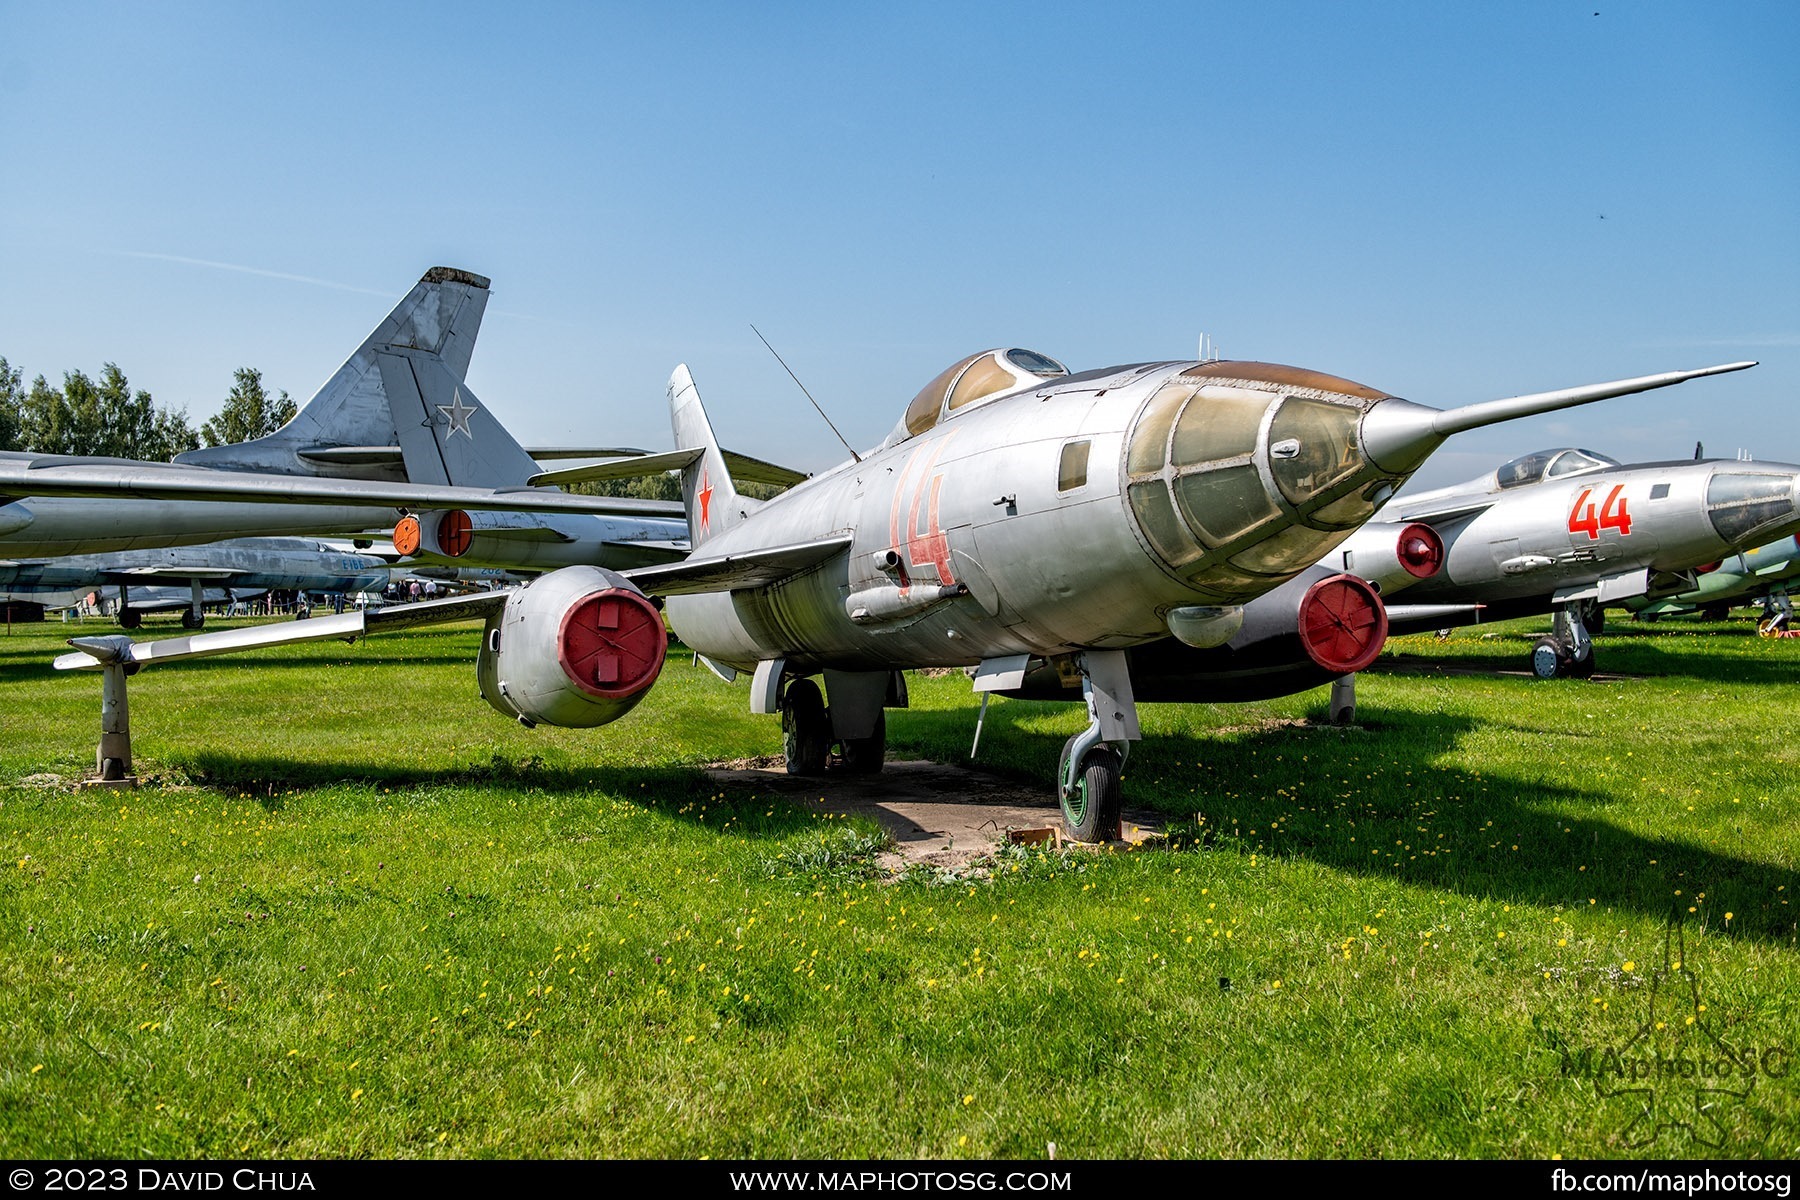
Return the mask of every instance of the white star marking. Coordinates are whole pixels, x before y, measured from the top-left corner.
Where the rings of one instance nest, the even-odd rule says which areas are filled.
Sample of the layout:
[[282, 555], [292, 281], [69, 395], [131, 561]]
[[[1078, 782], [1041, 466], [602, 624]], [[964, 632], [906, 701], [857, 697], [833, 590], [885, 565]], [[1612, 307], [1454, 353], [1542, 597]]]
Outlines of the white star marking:
[[476, 407], [464, 405], [459, 388], [453, 394], [453, 402], [451, 406], [435, 406], [440, 413], [444, 414], [450, 424], [450, 436], [459, 433], [473, 441], [469, 425], [469, 419], [472, 414], [480, 410]]

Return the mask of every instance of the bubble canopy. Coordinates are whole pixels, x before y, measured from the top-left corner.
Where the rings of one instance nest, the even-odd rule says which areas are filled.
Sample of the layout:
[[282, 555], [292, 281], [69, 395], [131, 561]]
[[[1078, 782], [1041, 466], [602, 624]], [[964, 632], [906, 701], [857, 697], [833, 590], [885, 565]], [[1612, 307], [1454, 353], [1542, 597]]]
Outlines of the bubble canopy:
[[895, 440], [924, 433], [951, 414], [989, 398], [1070, 374], [1062, 363], [1036, 352], [1017, 347], [983, 351], [960, 360], [938, 375], [919, 392], [907, 407]]
[[1507, 489], [1537, 483], [1544, 479], [1576, 474], [1622, 465], [1618, 460], [1584, 449], [1566, 447], [1540, 451], [1518, 457], [1504, 464], [1496, 470], [1495, 476], [1498, 488]]

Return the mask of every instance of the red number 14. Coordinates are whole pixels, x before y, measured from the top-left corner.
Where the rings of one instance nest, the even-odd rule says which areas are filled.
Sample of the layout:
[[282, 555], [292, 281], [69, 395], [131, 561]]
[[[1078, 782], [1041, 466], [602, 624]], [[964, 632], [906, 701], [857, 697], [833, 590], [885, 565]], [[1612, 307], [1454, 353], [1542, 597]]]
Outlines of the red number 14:
[[1604, 529], [1617, 529], [1622, 537], [1631, 533], [1631, 521], [1622, 484], [1613, 486], [1597, 513], [1591, 498], [1593, 489], [1583, 489], [1575, 501], [1569, 517], [1568, 527], [1569, 533], [1584, 532], [1592, 540], [1597, 540]]

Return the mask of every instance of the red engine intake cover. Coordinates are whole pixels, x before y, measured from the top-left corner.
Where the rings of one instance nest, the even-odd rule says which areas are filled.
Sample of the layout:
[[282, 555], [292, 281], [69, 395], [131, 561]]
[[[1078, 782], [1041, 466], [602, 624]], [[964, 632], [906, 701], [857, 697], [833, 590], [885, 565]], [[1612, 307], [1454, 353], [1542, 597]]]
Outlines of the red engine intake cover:
[[637, 695], [650, 686], [661, 672], [668, 641], [660, 615], [647, 598], [634, 591], [614, 588], [585, 595], [566, 611], [558, 631], [557, 650], [559, 665], [568, 678], [584, 691], [601, 698], [616, 699]]
[[403, 517], [396, 523], [393, 533], [393, 544], [399, 554], [409, 556], [418, 552], [422, 539], [418, 518], [410, 514]]
[[467, 552], [472, 542], [472, 522], [468, 514], [461, 510], [450, 510], [443, 515], [437, 527], [438, 546], [441, 553], [450, 557], [459, 557]]
[[1322, 580], [1310, 588], [1300, 602], [1297, 627], [1303, 648], [1318, 666], [1335, 674], [1351, 674], [1365, 669], [1376, 659], [1384, 646], [1388, 628], [1387, 614], [1375, 590], [1365, 581], [1352, 575], [1342, 574]]
[[1397, 542], [1397, 558], [1404, 569], [1417, 578], [1423, 579], [1433, 577], [1441, 568], [1446, 554], [1441, 536], [1431, 526], [1420, 523], [1412, 523], [1403, 528]]

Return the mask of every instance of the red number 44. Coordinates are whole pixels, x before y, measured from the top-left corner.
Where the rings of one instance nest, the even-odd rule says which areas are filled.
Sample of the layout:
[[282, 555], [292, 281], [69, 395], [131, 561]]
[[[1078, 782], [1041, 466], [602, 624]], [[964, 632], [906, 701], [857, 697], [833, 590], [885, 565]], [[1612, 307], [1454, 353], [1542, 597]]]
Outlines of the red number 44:
[[1568, 529], [1570, 533], [1583, 532], [1592, 540], [1598, 540], [1602, 530], [1617, 529], [1622, 537], [1631, 533], [1631, 519], [1623, 492], [1623, 484], [1613, 486], [1598, 512], [1591, 498], [1594, 489], [1583, 489], [1575, 501], [1569, 516]]

